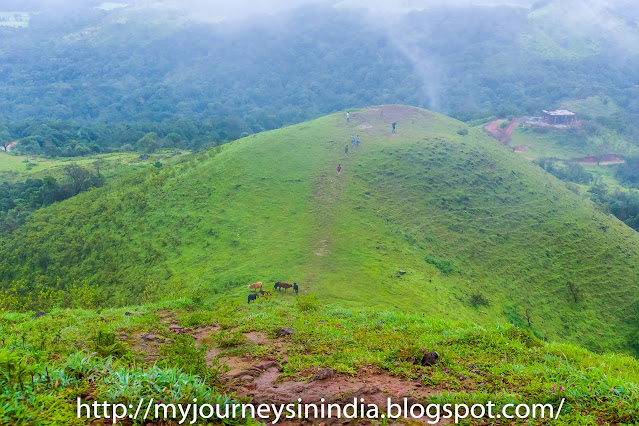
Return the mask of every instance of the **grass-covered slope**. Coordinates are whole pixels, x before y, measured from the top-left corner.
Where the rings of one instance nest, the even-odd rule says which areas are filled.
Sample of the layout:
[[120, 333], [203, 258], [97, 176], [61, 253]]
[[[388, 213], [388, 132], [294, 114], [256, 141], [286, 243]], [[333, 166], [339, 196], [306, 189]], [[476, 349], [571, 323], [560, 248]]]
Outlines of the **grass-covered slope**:
[[190, 153], [186, 151], [164, 150], [162, 152], [150, 155], [145, 159], [141, 159], [139, 153], [115, 153], [101, 154], [84, 157], [70, 157], [48, 158], [32, 156], [14, 155], [0, 151], [0, 184], [4, 182], [21, 182], [30, 179], [41, 179], [50, 176], [60, 179], [65, 177], [64, 167], [74, 164], [94, 171], [96, 162], [100, 162], [100, 172], [106, 176], [110, 177], [124, 172], [131, 168], [148, 166], [158, 162], [163, 164], [181, 161], [182, 156]]
[[[228, 291], [244, 301], [247, 284], [254, 282], [297, 281], [303, 294], [312, 292], [346, 306], [422, 312], [426, 315], [490, 323], [507, 320], [531, 327], [549, 338], [578, 342], [592, 349], [629, 349], [637, 329], [639, 288], [636, 282], [639, 235], [566, 189], [562, 183], [477, 130], [465, 131], [460, 122], [416, 108], [385, 106], [352, 112], [350, 124], [339, 114], [242, 139], [175, 166], [141, 171], [38, 212], [26, 226], [0, 240], [4, 305], [28, 309], [51, 303], [63, 306], [120, 305], [197, 293], [197, 298]], [[360, 134], [361, 146], [350, 148], [350, 134]], [[397, 122], [397, 133], [392, 135], [390, 123]], [[338, 163], [342, 166], [341, 176], [335, 176]]]

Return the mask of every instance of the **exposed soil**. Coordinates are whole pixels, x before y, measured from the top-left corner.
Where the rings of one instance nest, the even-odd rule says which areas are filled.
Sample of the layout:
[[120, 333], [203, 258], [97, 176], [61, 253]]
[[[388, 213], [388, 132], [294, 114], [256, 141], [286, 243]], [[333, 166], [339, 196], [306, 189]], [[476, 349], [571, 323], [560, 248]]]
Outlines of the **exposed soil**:
[[401, 120], [413, 119], [417, 117], [427, 117], [431, 115], [427, 112], [415, 107], [400, 105], [385, 105], [382, 106], [367, 108], [365, 110], [351, 114], [352, 118], [362, 122], [377, 121], [381, 119], [389, 123], [396, 122], [399, 124]]
[[[361, 130], [370, 129], [374, 127], [379, 127], [388, 128], [388, 132], [384, 134], [387, 137], [395, 137], [401, 131], [402, 125], [408, 125], [418, 117], [429, 117], [430, 113], [419, 109], [415, 107], [400, 105], [386, 105], [382, 106], [372, 107], [359, 112], [355, 112], [351, 114], [352, 119], [362, 123], [356, 127]], [[395, 135], [391, 130], [393, 121], [397, 126]]]
[[161, 351], [159, 346], [166, 344], [166, 339], [158, 335], [154, 335], [150, 333], [139, 333], [132, 336], [125, 337], [121, 335], [120, 339], [127, 342], [133, 352], [137, 354], [147, 363], [154, 363], [158, 358]]
[[501, 131], [498, 126], [503, 122], [506, 120], [504, 119], [500, 119], [490, 122], [483, 126], [483, 130], [491, 134], [495, 139], [499, 140], [501, 135]]
[[320, 247], [314, 253], [314, 255], [318, 256], [322, 256], [331, 252], [327, 249], [327, 240], [322, 240], [320, 243]]
[[204, 339], [210, 336], [213, 331], [216, 331], [221, 329], [220, 325], [214, 324], [213, 325], [201, 326], [195, 328], [194, 332], [190, 334], [196, 339], [196, 343], [200, 343]]
[[615, 154], [605, 154], [599, 157], [591, 156], [585, 157], [572, 159], [571, 161], [579, 163], [592, 164], [596, 164], [601, 166], [606, 165], [621, 164], [625, 163], [625, 157], [621, 155]]
[[[337, 375], [329, 369], [319, 370], [320, 375], [307, 381], [281, 380], [281, 366], [274, 360], [255, 363], [243, 370], [227, 374], [227, 387], [237, 395], [250, 397], [253, 404], [285, 404], [297, 401], [299, 397], [304, 402], [320, 405], [337, 404], [341, 407], [352, 403], [356, 397], [358, 403], [371, 404], [377, 405], [380, 410], [386, 410], [389, 397], [391, 402], [403, 404], [403, 399], [408, 397], [408, 404], [424, 403], [428, 396], [437, 393], [438, 390], [426, 387], [417, 382], [407, 381], [369, 367], [362, 369], [356, 376]], [[331, 418], [317, 419], [308, 419], [310, 423], [343, 424], [343, 420]], [[296, 425], [301, 423], [297, 421], [278, 423], [285, 425]], [[423, 424], [432, 419], [421, 419]]]
[[516, 127], [519, 123], [519, 119], [515, 118], [504, 128], [500, 130], [499, 126], [506, 120], [502, 119], [495, 120], [483, 126], [483, 129], [489, 133], [496, 139], [505, 145], [509, 144], [512, 134]]
[[324, 196], [324, 189], [326, 181], [326, 176], [324, 173], [318, 180], [315, 184], [315, 188], [314, 195], [315, 198], [323, 198]]
[[[215, 360], [228, 367], [229, 371], [222, 375], [221, 379], [226, 392], [233, 392], [237, 398], [248, 398], [253, 403], [285, 404], [296, 402], [300, 398], [306, 403], [315, 403], [319, 406], [323, 405], [328, 413], [328, 404], [336, 404], [343, 410], [346, 404], [352, 405], [355, 397], [358, 404], [376, 404], [380, 411], [386, 411], [389, 397], [391, 402], [403, 404], [406, 397], [409, 406], [416, 403], [425, 404], [428, 397], [442, 390], [425, 386], [418, 381], [412, 381], [391, 375], [387, 372], [368, 366], [363, 368], [354, 376], [339, 374], [329, 368], [320, 368], [310, 369], [301, 374], [305, 379], [294, 380], [289, 377], [282, 377], [283, 370], [288, 358], [288, 351], [292, 344], [287, 337], [271, 339], [266, 333], [254, 331], [244, 334], [247, 340], [253, 344], [266, 347], [266, 351], [259, 351], [267, 355], [256, 357], [243, 357], [230, 355], [227, 350], [216, 347], [209, 349], [206, 355], [207, 362], [211, 363]], [[214, 324], [198, 326], [194, 329], [179, 327], [177, 320], [172, 313], [158, 311], [161, 321], [170, 326], [170, 334], [176, 333], [183, 334], [185, 330], [196, 340], [196, 344], [212, 344], [211, 334], [219, 330], [219, 326]], [[159, 356], [160, 350], [159, 346], [170, 342], [170, 336], [150, 335], [146, 332], [126, 338], [131, 341], [134, 352], [146, 351], [149, 361], [154, 361]], [[321, 424], [355, 424], [368, 425], [373, 424], [368, 420], [354, 420], [331, 418], [311, 418], [303, 420], [281, 421], [277, 425]], [[418, 424], [428, 424], [428, 417], [412, 422]], [[390, 421], [389, 424], [403, 424], [410, 423], [403, 420], [398, 422]], [[439, 424], [449, 423], [443, 419]], [[332, 406], [333, 414], [337, 406]]]
[[521, 145], [513, 148], [513, 152], [518, 153], [524, 152], [528, 150], [529, 148], [529, 146], [525, 145]]

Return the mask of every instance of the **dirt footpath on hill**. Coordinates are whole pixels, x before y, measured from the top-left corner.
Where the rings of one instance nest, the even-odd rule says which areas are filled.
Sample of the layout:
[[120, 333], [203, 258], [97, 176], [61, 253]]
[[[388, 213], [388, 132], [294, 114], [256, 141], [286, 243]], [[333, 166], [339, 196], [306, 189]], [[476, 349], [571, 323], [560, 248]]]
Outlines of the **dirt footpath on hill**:
[[[356, 128], [362, 130], [375, 128], [381, 126], [388, 129], [386, 137], [395, 137], [401, 130], [403, 125], [409, 125], [416, 117], [428, 117], [432, 115], [428, 112], [415, 107], [400, 105], [388, 105], [384, 106], [372, 107], [361, 111], [351, 113], [351, 119], [360, 123]], [[392, 134], [392, 124], [394, 121], [397, 125], [397, 133]]]
[[503, 129], [499, 129], [499, 127], [506, 119], [501, 119], [495, 120], [483, 126], [483, 130], [487, 131], [492, 136], [503, 144], [508, 145], [511, 139], [512, 134], [519, 123], [519, 119], [515, 118]]
[[[151, 335], [135, 336], [136, 340], [140, 339], [144, 344], [134, 346], [134, 351], [143, 350], [146, 354], [147, 362], [152, 362], [160, 355], [159, 346], [170, 343], [172, 334], [189, 334], [197, 345], [208, 345], [206, 360], [209, 365], [221, 367], [227, 371], [221, 377], [222, 385], [226, 393], [232, 393], [239, 399], [246, 398], [253, 404], [283, 404], [296, 403], [300, 397], [304, 403], [315, 404], [319, 407], [324, 406], [328, 413], [328, 404], [333, 404], [333, 414], [338, 406], [343, 410], [347, 403], [352, 405], [356, 397], [358, 404], [376, 404], [380, 413], [387, 410], [388, 399], [403, 406], [405, 398], [409, 406], [416, 404], [427, 405], [429, 395], [441, 393], [442, 389], [423, 385], [420, 381], [397, 377], [372, 366], [364, 366], [353, 376], [337, 373], [331, 368], [315, 367], [298, 374], [305, 379], [295, 379], [283, 376], [284, 368], [288, 361], [288, 352], [292, 345], [291, 336], [284, 334], [274, 339], [265, 333], [255, 331], [242, 333], [248, 344], [261, 347], [253, 353], [263, 354], [259, 356], [238, 356], [232, 353], [234, 348], [212, 347], [216, 336], [222, 329], [218, 324], [202, 325], [192, 328], [184, 328], [179, 325], [175, 314], [160, 312], [161, 321], [169, 326], [169, 336]], [[286, 426], [320, 424], [329, 425], [334, 424], [373, 425], [369, 419], [310, 418], [280, 421], [276, 424]], [[419, 421], [399, 419], [391, 421], [387, 424], [449, 424], [446, 418], [437, 423], [426, 423], [432, 418], [424, 418]]]

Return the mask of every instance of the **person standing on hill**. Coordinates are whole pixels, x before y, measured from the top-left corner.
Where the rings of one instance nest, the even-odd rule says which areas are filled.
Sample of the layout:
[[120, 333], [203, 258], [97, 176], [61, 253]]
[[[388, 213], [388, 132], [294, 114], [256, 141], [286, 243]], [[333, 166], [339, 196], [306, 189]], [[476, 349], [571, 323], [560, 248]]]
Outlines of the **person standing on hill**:
[[351, 146], [353, 146], [355, 142], [355, 137], [353, 134], [351, 137]]
[[357, 136], [356, 139], [356, 145], [359, 146], [360, 139], [358, 134]]
[[346, 121], [349, 122], [350, 122], [350, 115], [348, 111], [346, 114]]
[[392, 133], [396, 133], [396, 122], [393, 122], [392, 125]]
[[341, 164], [339, 164], [337, 170], [337, 176], [340, 176], [341, 170]]
[[345, 148], [345, 155], [348, 156], [348, 144]]

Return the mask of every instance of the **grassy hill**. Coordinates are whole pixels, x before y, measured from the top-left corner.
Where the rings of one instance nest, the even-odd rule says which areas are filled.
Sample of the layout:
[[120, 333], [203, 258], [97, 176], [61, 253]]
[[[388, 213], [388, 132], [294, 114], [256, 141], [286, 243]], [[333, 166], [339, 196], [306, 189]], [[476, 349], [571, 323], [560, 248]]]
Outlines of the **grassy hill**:
[[[145, 159], [140, 159], [140, 153], [117, 153], [101, 154], [83, 157], [71, 157], [49, 158], [35, 156], [13, 155], [0, 151], [0, 182], [17, 182], [29, 179], [41, 179], [47, 176], [52, 176], [59, 178], [64, 177], [64, 167], [71, 164], [75, 164], [90, 169], [94, 169], [94, 163], [98, 160], [102, 161], [101, 172], [109, 177], [122, 173], [128, 169], [153, 164], [158, 161], [163, 163], [180, 161], [181, 157], [173, 155], [175, 150], [166, 150], [159, 153], [150, 155]], [[180, 150], [181, 155], [189, 153]]]
[[[38, 309], [54, 306], [120, 306], [188, 295], [201, 301], [223, 292], [245, 301], [247, 284], [262, 280], [269, 288], [275, 281], [298, 282], [302, 293], [315, 293], [324, 301], [337, 301], [345, 307], [402, 311], [485, 324], [508, 321], [534, 330], [538, 336], [579, 343], [593, 350], [631, 350], [636, 343], [639, 291], [636, 281], [639, 235], [567, 189], [562, 182], [503, 147], [477, 129], [467, 129], [456, 120], [414, 107], [384, 106], [351, 112], [350, 124], [342, 113], [242, 139], [175, 166], [134, 171], [101, 187], [37, 212], [25, 226], [0, 240], [2, 302], [5, 308]], [[350, 148], [350, 134], [360, 134], [361, 146]], [[390, 123], [397, 122], [397, 133], [392, 135]], [[336, 176], [337, 164], [342, 166], [341, 176]]]

